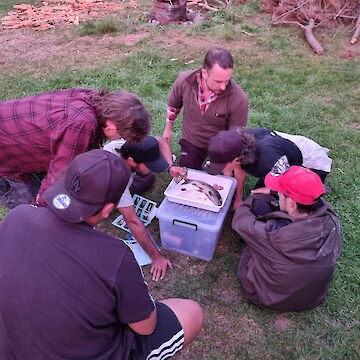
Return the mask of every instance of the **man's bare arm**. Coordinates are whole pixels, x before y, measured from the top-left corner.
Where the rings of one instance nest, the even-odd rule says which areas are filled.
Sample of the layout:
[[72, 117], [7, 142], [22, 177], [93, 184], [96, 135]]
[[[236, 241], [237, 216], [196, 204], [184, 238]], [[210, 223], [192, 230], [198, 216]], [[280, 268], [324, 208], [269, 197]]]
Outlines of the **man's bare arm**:
[[159, 251], [155, 246], [152, 241], [144, 225], [136, 214], [134, 206], [129, 206], [127, 207], [118, 208], [119, 212], [123, 215], [125, 221], [131, 232], [133, 236], [152, 260], [150, 272], [152, 273], [152, 280], [157, 281], [160, 279], [164, 279], [168, 265], [172, 270], [172, 264], [168, 259], [161, 255]]

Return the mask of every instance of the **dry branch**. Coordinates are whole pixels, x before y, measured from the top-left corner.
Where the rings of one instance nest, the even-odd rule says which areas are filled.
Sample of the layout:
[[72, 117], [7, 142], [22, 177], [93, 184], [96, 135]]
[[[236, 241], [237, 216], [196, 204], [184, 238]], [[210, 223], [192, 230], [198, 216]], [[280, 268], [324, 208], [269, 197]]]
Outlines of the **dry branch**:
[[360, 35], [360, 8], [359, 10], [359, 14], [356, 24], [354, 32], [352, 37], [350, 41], [351, 44], [355, 44], [358, 40], [358, 38]]
[[[282, 18], [286, 18], [288, 16], [292, 13], [295, 12], [309, 2], [311, 0], [308, 0], [303, 3], [300, 4], [294, 8], [279, 16], [275, 18], [272, 18], [271, 22], [270, 20], [270, 25], [275, 23]], [[275, 14], [274, 12], [273, 17]]]
[[306, 39], [316, 54], [323, 54], [324, 49], [314, 35], [314, 31], [315, 27], [325, 27], [337, 28], [354, 22], [354, 18], [357, 20], [353, 36], [350, 42], [354, 45], [360, 36], [360, 0], [261, 0], [261, 6], [263, 10], [272, 14], [270, 25], [278, 25], [287, 24], [294, 25], [304, 30]]
[[315, 22], [314, 19], [310, 19], [309, 23], [305, 26], [305, 36], [307, 41], [317, 55], [322, 55], [324, 52], [324, 50], [322, 46], [319, 42], [315, 37], [313, 33], [313, 30], [315, 26]]

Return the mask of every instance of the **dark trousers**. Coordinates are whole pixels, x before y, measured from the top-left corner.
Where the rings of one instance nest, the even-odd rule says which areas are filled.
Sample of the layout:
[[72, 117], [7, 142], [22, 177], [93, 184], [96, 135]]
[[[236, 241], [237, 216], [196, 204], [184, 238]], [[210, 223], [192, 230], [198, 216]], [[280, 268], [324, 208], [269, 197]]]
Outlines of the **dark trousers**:
[[46, 173], [39, 173], [35, 174], [31, 174], [30, 182], [32, 183], [27, 184], [22, 182], [11, 180], [4, 177], [0, 177], [0, 204], [6, 208], [11, 209], [21, 204], [27, 204], [32, 203], [35, 199], [41, 184], [42, 179], [45, 177]]
[[132, 195], [136, 194], [140, 195], [152, 187], [155, 183], [155, 174], [151, 172], [147, 175], [143, 176], [141, 176], [137, 174], [135, 175], [134, 180], [131, 186], [130, 187], [130, 192]]
[[200, 170], [202, 169], [202, 165], [205, 160], [207, 156], [207, 149], [204, 149], [198, 148], [193, 145], [187, 141], [183, 139], [182, 138], [179, 142], [179, 143], [181, 147], [181, 152], [179, 162], [179, 166], [194, 169]]
[[[41, 180], [45, 177], [46, 173], [31, 174], [31, 183], [27, 184], [20, 182], [8, 179], [4, 177], [0, 177], [0, 205], [10, 209], [22, 204], [31, 204], [35, 199], [41, 185]], [[131, 194], [141, 194], [151, 188], [155, 182], [155, 173], [150, 173], [145, 176], [136, 175], [130, 189]]]

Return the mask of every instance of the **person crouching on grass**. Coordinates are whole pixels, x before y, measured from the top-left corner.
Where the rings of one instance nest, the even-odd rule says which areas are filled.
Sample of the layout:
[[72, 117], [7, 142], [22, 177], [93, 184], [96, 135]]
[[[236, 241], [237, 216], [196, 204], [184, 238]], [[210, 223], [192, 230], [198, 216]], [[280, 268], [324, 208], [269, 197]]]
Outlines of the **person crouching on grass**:
[[122, 158], [104, 150], [96, 149], [79, 155], [71, 162], [65, 174], [50, 185], [43, 195], [48, 207], [36, 207], [29, 204], [20, 205], [11, 210], [0, 224], [0, 266], [1, 272], [0, 295], [0, 359], [14, 360], [45, 359], [119, 359], [123, 360], [166, 359], [171, 357], [194, 339], [202, 328], [204, 314], [199, 304], [193, 300], [171, 298], [155, 302], [149, 292], [141, 270], [130, 248], [122, 241], [93, 228], [101, 221], [107, 218], [114, 209], [129, 181], [130, 172]]
[[[310, 170], [299, 166], [292, 166], [282, 174], [271, 172], [265, 177], [265, 183], [268, 193], [253, 193], [235, 212], [232, 223], [233, 230], [237, 231], [246, 244], [240, 258], [238, 269], [238, 275], [246, 298], [251, 302], [261, 306], [283, 311], [302, 311], [311, 309], [323, 303], [327, 295], [341, 250], [342, 232], [339, 219], [329, 205], [320, 197], [326, 192], [319, 176]], [[274, 210], [273, 203], [274, 199], [273, 192], [277, 192], [279, 197], [279, 209]]]

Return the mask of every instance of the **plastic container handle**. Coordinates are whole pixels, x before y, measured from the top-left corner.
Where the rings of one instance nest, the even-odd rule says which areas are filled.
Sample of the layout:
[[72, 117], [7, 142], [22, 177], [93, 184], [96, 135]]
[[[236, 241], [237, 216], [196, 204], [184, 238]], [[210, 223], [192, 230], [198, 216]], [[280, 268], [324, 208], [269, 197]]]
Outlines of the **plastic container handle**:
[[197, 231], [197, 225], [195, 224], [191, 224], [193, 223], [186, 222], [179, 220], [174, 219], [173, 222], [173, 226], [178, 225], [188, 228], [195, 229], [193, 230]]

